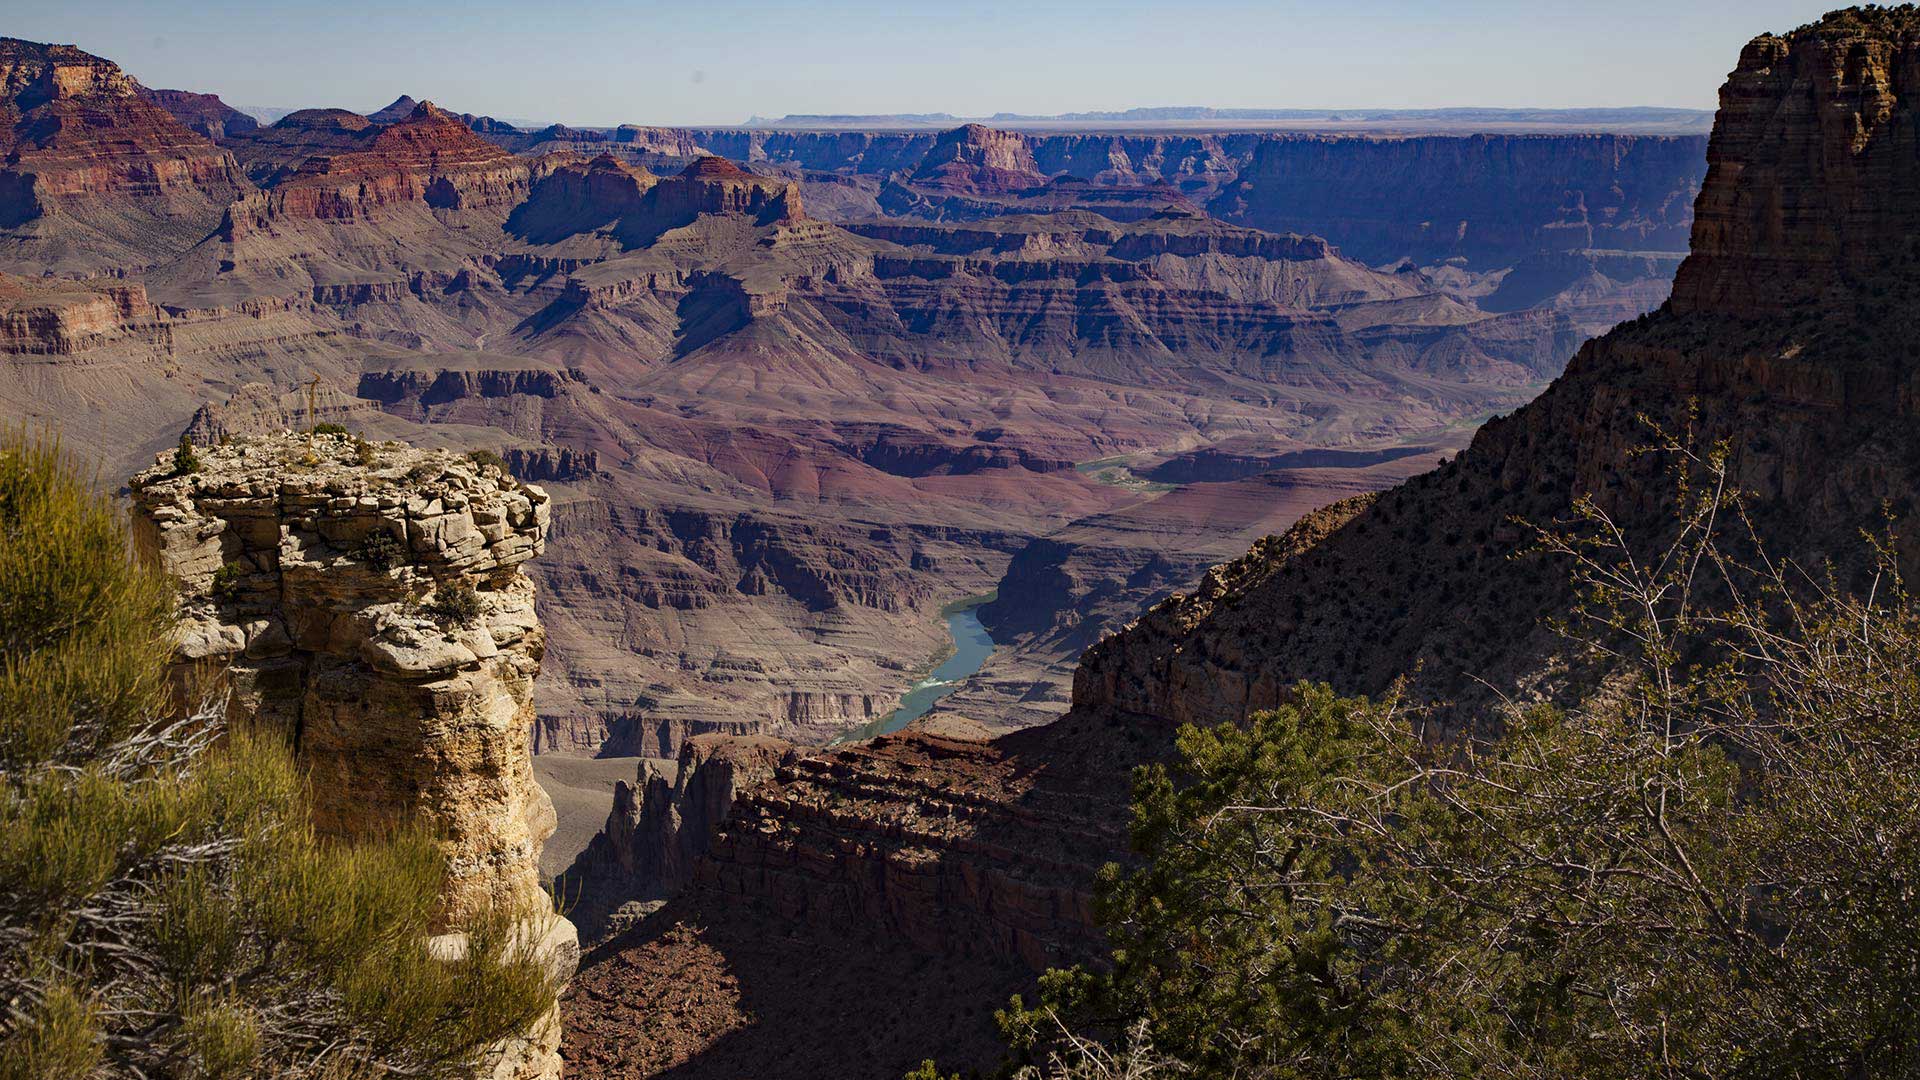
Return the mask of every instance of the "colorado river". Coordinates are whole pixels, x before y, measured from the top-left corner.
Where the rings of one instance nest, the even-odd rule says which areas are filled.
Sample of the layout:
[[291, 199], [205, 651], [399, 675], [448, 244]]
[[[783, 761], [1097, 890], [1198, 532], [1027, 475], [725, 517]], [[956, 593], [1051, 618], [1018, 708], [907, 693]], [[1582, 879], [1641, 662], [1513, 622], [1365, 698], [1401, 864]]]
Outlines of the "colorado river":
[[959, 601], [943, 609], [954, 651], [928, 675], [910, 688], [896, 709], [877, 720], [846, 732], [835, 739], [835, 743], [855, 742], [896, 731], [928, 712], [936, 702], [957, 690], [960, 682], [978, 671], [994, 650], [994, 643], [978, 617], [978, 609], [995, 597], [990, 594]]

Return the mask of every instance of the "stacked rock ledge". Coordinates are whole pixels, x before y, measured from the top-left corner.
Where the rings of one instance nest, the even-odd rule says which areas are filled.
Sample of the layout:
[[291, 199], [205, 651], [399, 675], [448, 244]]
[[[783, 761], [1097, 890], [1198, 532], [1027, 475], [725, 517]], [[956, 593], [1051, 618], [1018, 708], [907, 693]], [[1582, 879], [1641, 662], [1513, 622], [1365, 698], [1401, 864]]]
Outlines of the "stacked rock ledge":
[[[555, 828], [553, 805], [531, 774], [532, 689], [546, 645], [523, 564], [543, 550], [551, 508], [545, 491], [456, 453], [363, 443], [349, 436], [282, 433], [198, 450], [199, 468], [180, 473], [169, 452], [131, 481], [135, 546], [179, 584], [174, 674], [183, 694], [225, 693], [229, 719], [274, 725], [289, 733], [312, 784], [317, 829], [344, 838], [373, 835], [400, 822], [424, 819], [443, 847], [449, 868], [440, 928], [454, 939], [467, 918], [495, 903], [520, 904], [540, 924], [527, 927], [550, 962], [570, 973], [579, 953], [574, 928], [551, 911], [538, 870], [539, 849]], [[558, 1077], [558, 1024], [551, 1018], [524, 1046], [511, 1047], [492, 1076], [504, 1080]]]

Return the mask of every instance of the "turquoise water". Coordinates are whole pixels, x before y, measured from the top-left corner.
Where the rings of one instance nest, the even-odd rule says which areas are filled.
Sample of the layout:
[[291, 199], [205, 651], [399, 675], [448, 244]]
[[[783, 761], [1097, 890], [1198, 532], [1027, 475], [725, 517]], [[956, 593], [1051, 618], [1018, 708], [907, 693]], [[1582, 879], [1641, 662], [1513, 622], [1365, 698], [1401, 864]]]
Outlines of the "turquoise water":
[[896, 709], [877, 720], [844, 733], [835, 739], [836, 743], [855, 742], [896, 731], [928, 712], [936, 702], [957, 690], [959, 683], [979, 670], [996, 646], [978, 617], [978, 608], [991, 597], [979, 597], [948, 610], [946, 620], [955, 651], [928, 675], [909, 689]]

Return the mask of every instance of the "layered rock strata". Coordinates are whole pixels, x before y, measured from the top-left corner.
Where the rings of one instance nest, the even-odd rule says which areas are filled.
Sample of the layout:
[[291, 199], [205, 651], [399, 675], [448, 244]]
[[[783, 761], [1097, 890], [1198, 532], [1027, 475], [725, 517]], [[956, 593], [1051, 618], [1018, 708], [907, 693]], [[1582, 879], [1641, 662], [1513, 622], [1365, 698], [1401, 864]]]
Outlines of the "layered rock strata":
[[[1920, 481], [1920, 437], [1914, 425], [1920, 367], [1901, 343], [1920, 289], [1908, 270], [1906, 177], [1920, 172], [1909, 72], [1920, 66], [1920, 14], [1905, 8], [1845, 11], [1786, 37], [1755, 40], [1727, 84], [1689, 261], [1668, 307], [1589, 344], [1539, 400], [1483, 427], [1460, 456], [1389, 491], [1347, 500], [1310, 515], [1087, 652], [1075, 677], [1072, 711], [1056, 723], [981, 743], [910, 735], [801, 756], [740, 797], [692, 874], [693, 884], [648, 924], [601, 952], [582, 978], [595, 1007], [572, 1026], [582, 1060], [613, 1076], [620, 1058], [604, 1020], [622, 998], [620, 967], [669, 971], [706, 962], [681, 934], [690, 925], [742, 957], [740, 981], [778, 987], [796, 959], [764, 960], [737, 944], [737, 927], [800, 935], [826, 956], [855, 934], [873, 954], [968, 956], [999, 940], [1029, 963], [1096, 952], [1086, 917], [1065, 899], [1090, 886], [1093, 864], [1122, 855], [1126, 769], [1167, 755], [1177, 724], [1231, 722], [1283, 701], [1297, 680], [1326, 681], [1343, 693], [1375, 693], [1410, 675], [1410, 690], [1470, 724], [1500, 697], [1571, 700], [1606, 673], [1573, 656], [1544, 620], [1567, 609], [1567, 568], [1517, 556], [1529, 541], [1524, 524], [1566, 519], [1578, 497], [1592, 497], [1638, 545], [1657, 551], [1674, 529], [1673, 482], [1656, 426], [1725, 447], [1751, 521], [1774, 556], [1813, 566], [1830, 557], [1843, 588], [1871, 588], [1872, 573], [1856, 574], [1859, 525], [1908, 510]], [[676, 1065], [675, 1076], [725, 1075], [730, 1045], [712, 1037]], [[1920, 541], [1900, 523], [1895, 545], [1907, 573], [1920, 567]], [[757, 1010], [754, 1030], [779, 1029], [806, 1006]], [[626, 1022], [678, 1030], [670, 1014], [650, 1004]], [[905, 982], [867, 989], [879, 1001], [910, 992]], [[826, 1062], [796, 1062], [792, 1074], [833, 1075]], [[1001, 974], [1000, 992], [1019, 989], [1020, 979]]]
[[[225, 686], [229, 716], [288, 730], [311, 778], [319, 830], [349, 839], [422, 818], [440, 839], [450, 868], [442, 918], [450, 933], [476, 912], [502, 903], [525, 909], [531, 932], [554, 964], [571, 964], [573, 928], [552, 912], [538, 873], [539, 847], [554, 827], [552, 806], [531, 773], [532, 686], [546, 643], [522, 565], [542, 550], [549, 518], [546, 493], [460, 456], [384, 444], [365, 453], [348, 437], [281, 434], [200, 450], [200, 469], [179, 474], [168, 457], [132, 480], [136, 546], [179, 583], [182, 598], [175, 652], [182, 687]], [[558, 1076], [557, 1027], [551, 1020], [524, 1046], [511, 1047], [496, 1076], [523, 1078]]]
[[139, 85], [112, 63], [70, 46], [41, 44], [0, 38], [0, 229], [18, 230], [0, 244], [0, 264], [40, 272], [49, 268], [86, 273], [116, 266], [153, 264], [162, 255], [184, 250], [218, 220], [220, 208], [245, 191], [246, 182], [231, 154], [185, 126], [159, 104], [142, 95]]

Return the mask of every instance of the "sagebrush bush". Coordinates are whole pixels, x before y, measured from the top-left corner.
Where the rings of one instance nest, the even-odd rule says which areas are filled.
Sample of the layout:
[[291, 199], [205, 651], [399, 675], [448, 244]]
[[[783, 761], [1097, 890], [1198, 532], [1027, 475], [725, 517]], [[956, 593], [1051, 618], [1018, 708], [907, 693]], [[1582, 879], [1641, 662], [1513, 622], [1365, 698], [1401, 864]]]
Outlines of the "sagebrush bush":
[[468, 925], [469, 947], [455, 960], [428, 955], [446, 869], [436, 842], [417, 827], [356, 844], [316, 836], [303, 775], [279, 732], [222, 728], [217, 707], [176, 719], [164, 673], [173, 596], [165, 579], [132, 559], [118, 515], [50, 446], [0, 439], [0, 1004], [0, 1079], [183, 1077], [319, 1080], [372, 1076], [471, 1077], [501, 1040], [528, 1031], [551, 1006], [556, 986], [514, 927], [525, 912], [496, 910]]

